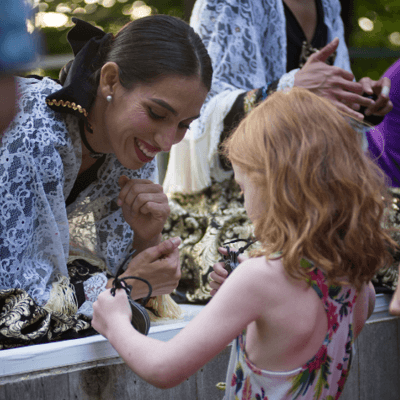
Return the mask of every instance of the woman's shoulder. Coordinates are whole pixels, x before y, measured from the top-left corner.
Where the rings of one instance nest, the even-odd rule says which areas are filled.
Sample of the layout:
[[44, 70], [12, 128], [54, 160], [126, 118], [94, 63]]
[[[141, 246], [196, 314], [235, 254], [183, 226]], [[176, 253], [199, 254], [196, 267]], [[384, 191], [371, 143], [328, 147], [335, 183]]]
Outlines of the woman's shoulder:
[[[41, 79], [29, 77], [29, 78], [16, 78], [18, 94], [19, 94], [16, 115], [9, 129], [17, 129], [21, 132], [27, 133], [27, 130], [32, 130], [40, 136], [44, 132], [44, 137], [38, 138], [46, 143], [48, 139], [55, 138], [59, 136], [65, 136], [66, 129], [64, 119], [60, 114], [55, 112], [48, 107], [46, 103], [46, 97], [50, 94], [60, 89], [60, 84], [49, 78], [45, 77]], [[33, 139], [35, 135], [28, 136]]]
[[50, 94], [60, 89], [61, 85], [56, 81], [48, 77], [32, 76], [26, 77], [16, 77], [16, 81], [20, 97], [29, 96], [36, 96], [44, 98]]
[[4, 133], [3, 140], [2, 152], [7, 151], [11, 154], [19, 153], [28, 156], [29, 154], [36, 158], [53, 153], [57, 148], [69, 146], [70, 139], [64, 118], [60, 115], [49, 108], [46, 103], [45, 99], [47, 95], [59, 89], [60, 85], [51, 79], [47, 78], [40, 79], [32, 78], [21, 78], [16, 78], [18, 94], [18, 100], [16, 114], [12, 122]]
[[27, 118], [33, 118], [44, 119], [49, 118], [54, 119], [56, 113], [47, 106], [46, 97], [52, 93], [60, 89], [61, 85], [52, 79], [45, 77], [26, 77], [28, 78], [16, 77], [16, 83], [18, 94], [18, 100], [16, 117], [13, 122], [18, 123], [25, 120]]

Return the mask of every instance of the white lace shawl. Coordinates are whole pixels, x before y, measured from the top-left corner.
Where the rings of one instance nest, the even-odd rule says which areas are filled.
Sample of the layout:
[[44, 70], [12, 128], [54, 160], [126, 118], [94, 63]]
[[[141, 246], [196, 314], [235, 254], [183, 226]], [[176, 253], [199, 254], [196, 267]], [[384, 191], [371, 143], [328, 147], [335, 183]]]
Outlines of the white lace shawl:
[[[129, 170], [122, 166], [113, 154], [109, 154], [98, 172], [98, 179], [89, 185], [67, 209], [65, 203], [77, 177], [81, 162], [81, 144], [77, 118], [71, 115], [66, 116], [51, 110], [45, 103], [45, 97], [61, 87], [48, 77], [41, 80], [21, 78], [18, 80], [19, 102], [16, 117], [4, 134], [0, 148], [0, 289], [15, 288], [25, 289], [40, 305], [44, 305], [49, 298], [51, 287], [61, 276], [68, 277], [67, 263], [71, 247], [77, 253], [88, 254], [114, 274], [119, 265], [132, 249], [133, 232], [123, 218], [121, 210], [115, 202], [119, 193], [118, 179], [123, 173], [130, 178], [156, 179], [157, 171], [155, 160], [139, 170]], [[103, 288], [105, 279], [101, 278]]]
[[[220, 168], [217, 151], [220, 135], [223, 129], [223, 121], [239, 94], [255, 88], [260, 88], [280, 78], [278, 90], [293, 86], [295, 70], [286, 73], [286, 23], [282, 0], [196, 0], [190, 23], [203, 40], [212, 60], [214, 71], [212, 89], [203, 106], [200, 118], [192, 123], [189, 132], [183, 141], [171, 149], [168, 167], [164, 183], [164, 192], [190, 192], [200, 190], [210, 185], [212, 177], [220, 181], [231, 176], [231, 172], [225, 172]], [[324, 21], [328, 30], [328, 42], [336, 37], [340, 39], [335, 65], [350, 71], [350, 66], [347, 48], [345, 44], [343, 24], [339, 14], [341, 10], [339, 0], [322, 0], [324, 12]]]

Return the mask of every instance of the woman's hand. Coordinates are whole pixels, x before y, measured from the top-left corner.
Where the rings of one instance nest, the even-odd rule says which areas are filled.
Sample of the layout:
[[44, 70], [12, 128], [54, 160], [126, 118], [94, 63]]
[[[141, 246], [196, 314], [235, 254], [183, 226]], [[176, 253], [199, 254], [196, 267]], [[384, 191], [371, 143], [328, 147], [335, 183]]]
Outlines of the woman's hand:
[[169, 215], [170, 211], [167, 197], [164, 193], [161, 185], [155, 184], [151, 180], [135, 179], [130, 179], [123, 174], [119, 179], [118, 183], [121, 188], [118, 199], [118, 205], [122, 207], [122, 211], [126, 222], [130, 225], [135, 234], [135, 238], [139, 238], [143, 241], [151, 241], [160, 234]]
[[390, 79], [386, 77], [381, 78], [377, 81], [374, 81], [368, 77], [364, 77], [359, 81], [363, 88], [363, 92], [369, 95], [375, 94], [378, 98], [365, 110], [365, 115], [368, 116], [372, 114], [375, 115], [384, 116], [393, 109], [393, 105], [389, 98], [391, 83]]
[[117, 289], [115, 293], [115, 297], [111, 295], [110, 290], [106, 290], [99, 295], [96, 301], [93, 305], [93, 314], [92, 325], [95, 330], [103, 336], [108, 337], [111, 330], [122, 325], [122, 321], [126, 320], [130, 322], [132, 317], [131, 310], [125, 290]]
[[[144, 250], [130, 261], [126, 270], [118, 277], [123, 278], [129, 276], [137, 276], [146, 279], [152, 286], [152, 296], [167, 294], [171, 293], [177, 286], [181, 276], [181, 272], [178, 247], [181, 242], [180, 238], [171, 238], [153, 247]], [[132, 287], [131, 297], [134, 299], [142, 298], [148, 295], [148, 286], [143, 282], [136, 280], [127, 280]], [[110, 279], [106, 287], [111, 287], [112, 283], [112, 279]]]
[[339, 39], [337, 37], [318, 52], [311, 55], [302, 69], [295, 74], [294, 86], [301, 87], [309, 90], [320, 96], [327, 98], [339, 109], [344, 112], [357, 119], [361, 120], [365, 117], [361, 113], [357, 112], [361, 106], [372, 107], [376, 103], [372, 100], [362, 96], [364, 89], [363, 84], [354, 82], [354, 75], [350, 72], [338, 67], [327, 65], [325, 62], [330, 55], [334, 53], [339, 44]]
[[[211, 279], [209, 284], [212, 289], [210, 293], [213, 297], [220, 287], [225, 281], [228, 276], [228, 273], [224, 266], [224, 262], [219, 262], [213, 265], [214, 271], [210, 273], [210, 279]], [[227, 251], [225, 247], [221, 247], [217, 250], [223, 255], [227, 255]], [[238, 257], [239, 264], [240, 263], [247, 259], [245, 255], [241, 254]], [[235, 251], [232, 248], [231, 251]]]

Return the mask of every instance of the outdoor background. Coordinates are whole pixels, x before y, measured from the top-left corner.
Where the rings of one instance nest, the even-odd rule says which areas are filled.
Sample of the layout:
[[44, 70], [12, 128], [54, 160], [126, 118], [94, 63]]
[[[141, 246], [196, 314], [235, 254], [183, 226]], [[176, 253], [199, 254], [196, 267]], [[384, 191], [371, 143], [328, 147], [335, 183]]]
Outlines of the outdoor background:
[[[58, 78], [58, 71], [72, 57], [70, 48], [65, 35], [73, 24], [70, 19], [74, 16], [92, 23], [106, 31], [116, 33], [123, 25], [131, 20], [153, 13], [167, 14], [177, 16], [188, 22], [195, 0], [151, 0], [143, 1], [121, 0], [32, 0], [35, 6], [36, 16], [31, 22], [36, 28], [40, 30], [44, 39], [44, 52], [45, 56], [40, 64], [40, 68], [32, 72], [41, 75], [48, 75], [54, 78]], [[342, 6], [342, 17], [345, 24], [346, 40], [349, 47], [353, 71], [357, 80], [366, 75], [376, 80], [400, 55], [400, 0], [341, 0]]]

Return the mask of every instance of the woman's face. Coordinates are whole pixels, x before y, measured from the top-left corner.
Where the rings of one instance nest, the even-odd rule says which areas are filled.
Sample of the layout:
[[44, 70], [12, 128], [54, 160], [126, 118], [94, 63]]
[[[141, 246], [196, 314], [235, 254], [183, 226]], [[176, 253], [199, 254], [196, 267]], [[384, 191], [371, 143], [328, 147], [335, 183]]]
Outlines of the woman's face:
[[130, 169], [138, 169], [151, 160], [161, 151], [169, 151], [172, 145], [182, 140], [191, 122], [199, 116], [200, 110], [208, 92], [199, 77], [166, 76], [150, 84], [137, 84], [130, 90], [125, 89], [121, 84], [114, 84], [111, 102], [107, 103], [102, 117], [103, 145], [107, 147], [105, 152], [111, 152], [115, 154], [122, 165]]

